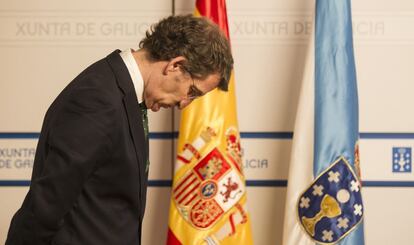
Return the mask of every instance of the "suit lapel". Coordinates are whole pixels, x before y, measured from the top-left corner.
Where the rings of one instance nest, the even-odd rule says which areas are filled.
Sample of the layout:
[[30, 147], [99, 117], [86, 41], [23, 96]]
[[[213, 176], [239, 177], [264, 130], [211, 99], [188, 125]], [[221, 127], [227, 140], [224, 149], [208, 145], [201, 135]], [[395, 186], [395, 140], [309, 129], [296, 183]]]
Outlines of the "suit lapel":
[[[145, 153], [147, 152], [147, 144], [145, 139], [145, 135], [143, 125], [142, 117], [133, 83], [128, 71], [122, 59], [119, 54], [119, 49], [107, 56], [107, 60], [111, 67], [116, 77], [119, 86], [123, 92], [124, 96], [123, 100], [129, 123], [129, 127], [135, 148], [135, 152], [139, 161], [139, 171], [141, 183], [145, 180], [145, 172], [147, 157]], [[141, 184], [141, 198], [146, 198], [142, 196], [144, 192], [143, 189], [147, 184]]]

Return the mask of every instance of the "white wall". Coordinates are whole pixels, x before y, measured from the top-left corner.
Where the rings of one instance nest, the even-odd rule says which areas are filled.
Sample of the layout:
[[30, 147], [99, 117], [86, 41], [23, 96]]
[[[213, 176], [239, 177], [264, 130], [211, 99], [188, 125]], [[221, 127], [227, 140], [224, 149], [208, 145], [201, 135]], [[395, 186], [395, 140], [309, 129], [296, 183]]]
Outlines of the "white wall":
[[[23, 135], [23, 139], [4, 134], [10, 132], [39, 132], [45, 111], [62, 88], [85, 67], [115, 49], [136, 48], [147, 26], [172, 12], [172, 0], [139, 1], [135, 0], [103, 1], [24, 1], [20, 0], [12, 1], [0, 0], [0, 182], [0, 243], [4, 242], [11, 216], [19, 206], [27, 191], [27, 187], [18, 187], [5, 180], [26, 180], [30, 178], [32, 161], [37, 139], [31, 135]], [[242, 145], [244, 149], [245, 173], [250, 184], [257, 185], [248, 187], [248, 204], [252, 219], [255, 244], [281, 244], [281, 239], [286, 188], [274, 180], [286, 180], [290, 153], [291, 137], [283, 138], [279, 133], [292, 132], [304, 62], [304, 58], [312, 17], [313, 1], [294, 0], [290, 1], [274, 0], [227, 0], [231, 40], [235, 61], [236, 86], [240, 131], [244, 133], [255, 132], [260, 135], [243, 134]], [[411, 223], [414, 217], [411, 207], [414, 200], [414, 173], [392, 173], [392, 147], [414, 147], [414, 115], [410, 109], [414, 103], [412, 93], [414, 89], [413, 79], [414, 35], [414, 2], [407, 0], [367, 0], [353, 2], [354, 38], [360, 100], [360, 130], [363, 134], [360, 142], [362, 175], [363, 180], [367, 185], [364, 189], [366, 245], [381, 245], [395, 244], [410, 245], [414, 239], [414, 235]], [[167, 227], [170, 188], [151, 186], [148, 193], [148, 202], [144, 224], [144, 244], [164, 244]], [[174, 139], [165, 135], [162, 139], [151, 139], [151, 160], [150, 179], [154, 185], [171, 179]], [[150, 112], [150, 130], [157, 133], [178, 131], [179, 112], [166, 110], [155, 114]], [[195, 2], [191, 0], [176, 0], [176, 13], [192, 13]], [[14, 148], [23, 152], [20, 157], [6, 156]], [[49, 24], [49, 33], [42, 33], [35, 27]], [[402, 184], [411, 187], [397, 187]]]

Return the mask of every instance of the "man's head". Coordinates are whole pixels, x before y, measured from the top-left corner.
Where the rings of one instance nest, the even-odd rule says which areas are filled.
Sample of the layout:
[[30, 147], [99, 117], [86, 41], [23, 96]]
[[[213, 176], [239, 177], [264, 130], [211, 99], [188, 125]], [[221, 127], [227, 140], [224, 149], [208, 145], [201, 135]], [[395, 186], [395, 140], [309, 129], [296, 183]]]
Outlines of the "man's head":
[[[155, 111], [162, 107], [169, 107], [177, 104], [181, 109], [189, 104], [196, 97], [201, 96], [217, 87], [221, 90], [227, 91], [229, 79], [233, 65], [233, 60], [228, 40], [218, 26], [205, 18], [194, 17], [190, 15], [183, 16], [171, 16], [162, 20], [158, 23], [152, 26], [151, 30], [146, 32], [146, 37], [140, 42], [139, 47], [145, 51], [147, 60], [159, 67], [162, 74], [153, 74], [151, 83], [146, 85], [144, 92], [144, 97], [148, 107]], [[170, 98], [160, 98], [164, 93], [164, 96], [170, 95]]]

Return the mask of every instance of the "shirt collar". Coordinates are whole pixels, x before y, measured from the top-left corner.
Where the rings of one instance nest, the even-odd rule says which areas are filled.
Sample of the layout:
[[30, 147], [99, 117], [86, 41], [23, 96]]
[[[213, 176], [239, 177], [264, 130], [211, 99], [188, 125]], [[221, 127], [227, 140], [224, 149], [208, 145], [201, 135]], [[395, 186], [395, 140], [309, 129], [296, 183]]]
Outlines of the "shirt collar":
[[140, 104], [143, 100], [143, 94], [144, 84], [141, 72], [140, 71], [137, 63], [131, 51], [131, 49], [126, 49], [120, 53], [120, 55], [124, 62], [127, 68], [133, 83], [136, 93], [138, 101]]

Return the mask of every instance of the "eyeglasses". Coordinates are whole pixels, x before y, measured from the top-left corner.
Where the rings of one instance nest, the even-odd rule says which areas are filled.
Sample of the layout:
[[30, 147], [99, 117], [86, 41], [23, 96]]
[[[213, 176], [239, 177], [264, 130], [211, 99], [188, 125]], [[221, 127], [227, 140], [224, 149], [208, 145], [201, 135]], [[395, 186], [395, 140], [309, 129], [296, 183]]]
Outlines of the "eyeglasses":
[[195, 85], [195, 82], [191, 73], [188, 72], [192, 81], [192, 83], [189, 88], [189, 90], [187, 94], [187, 98], [190, 100], [193, 100], [199, 97], [204, 95], [204, 93], [198, 89]]

